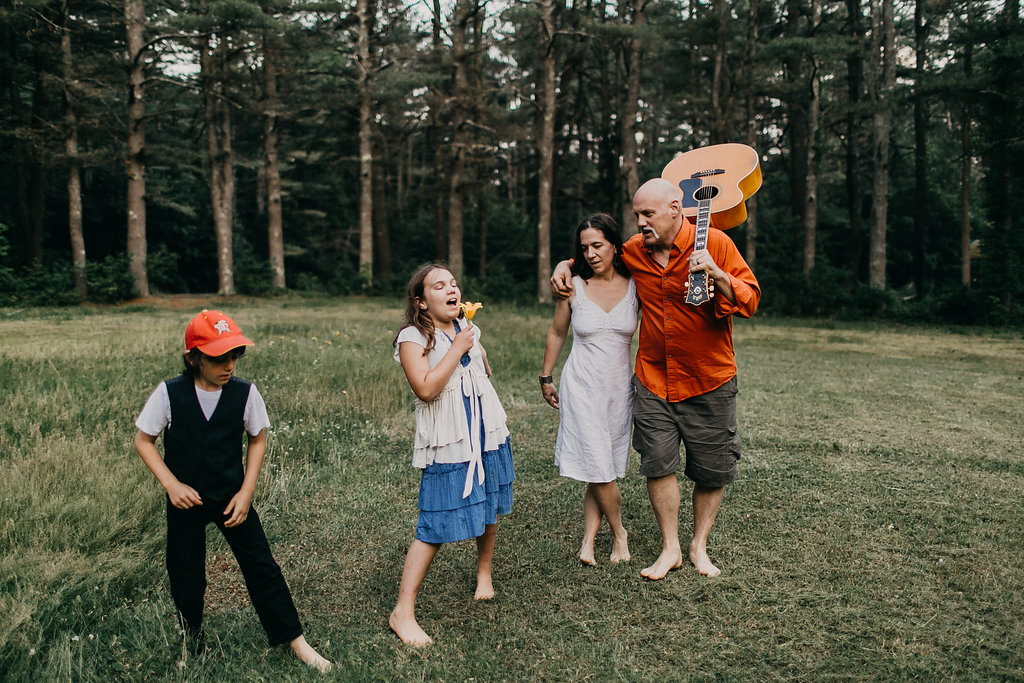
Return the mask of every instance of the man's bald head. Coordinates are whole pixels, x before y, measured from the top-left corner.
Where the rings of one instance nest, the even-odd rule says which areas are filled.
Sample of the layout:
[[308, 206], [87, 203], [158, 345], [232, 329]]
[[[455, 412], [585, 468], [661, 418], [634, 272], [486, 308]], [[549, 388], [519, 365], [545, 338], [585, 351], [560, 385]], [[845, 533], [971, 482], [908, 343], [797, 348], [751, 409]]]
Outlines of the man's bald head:
[[668, 180], [660, 177], [648, 180], [638, 189], [634, 195], [634, 201], [643, 194], [645, 199], [663, 201], [667, 204], [674, 200], [682, 202], [682, 192], [675, 184]]
[[663, 178], [656, 178], [646, 181], [633, 196], [633, 210], [637, 218], [637, 226], [648, 248], [663, 250], [670, 249], [676, 236], [679, 232], [683, 223], [682, 200], [682, 191], [673, 183]]

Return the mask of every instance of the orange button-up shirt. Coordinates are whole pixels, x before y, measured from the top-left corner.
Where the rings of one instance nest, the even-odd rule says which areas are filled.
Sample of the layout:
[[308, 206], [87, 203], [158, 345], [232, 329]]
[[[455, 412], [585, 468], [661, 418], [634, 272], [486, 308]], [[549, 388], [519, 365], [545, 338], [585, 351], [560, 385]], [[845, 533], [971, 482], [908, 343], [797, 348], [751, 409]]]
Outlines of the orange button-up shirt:
[[760, 296], [760, 288], [755, 277], [731, 239], [718, 229], [709, 229], [707, 249], [717, 265], [729, 275], [736, 302], [732, 303], [719, 293], [699, 308], [685, 303], [689, 270], [688, 257], [692, 253], [695, 228], [686, 218], [674, 241], [667, 266], [662, 267], [644, 244], [641, 234], [634, 235], [623, 244], [622, 259], [634, 277], [642, 313], [634, 371], [641, 383], [653, 393], [673, 403], [708, 392], [724, 384], [737, 373], [732, 338], [732, 315], [750, 317], [756, 311]]

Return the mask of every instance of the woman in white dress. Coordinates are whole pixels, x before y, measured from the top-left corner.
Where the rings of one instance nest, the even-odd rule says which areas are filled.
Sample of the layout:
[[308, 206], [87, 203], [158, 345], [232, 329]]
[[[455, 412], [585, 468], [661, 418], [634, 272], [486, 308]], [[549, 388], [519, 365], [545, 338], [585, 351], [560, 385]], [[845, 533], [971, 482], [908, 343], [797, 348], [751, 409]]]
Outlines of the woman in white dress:
[[[584, 535], [578, 558], [586, 565], [596, 565], [594, 542], [603, 517], [608, 520], [613, 536], [611, 562], [630, 560], [626, 533], [620, 517], [621, 496], [615, 479], [625, 476], [629, 458], [632, 397], [630, 346], [637, 323], [637, 301], [634, 283], [620, 258], [622, 242], [616, 222], [607, 214], [594, 214], [577, 227], [573, 265], [574, 296], [558, 302], [547, 338], [540, 382], [544, 399], [561, 414], [554, 458], [562, 476], [588, 483], [584, 497]], [[574, 340], [556, 389], [551, 377], [571, 326]]]

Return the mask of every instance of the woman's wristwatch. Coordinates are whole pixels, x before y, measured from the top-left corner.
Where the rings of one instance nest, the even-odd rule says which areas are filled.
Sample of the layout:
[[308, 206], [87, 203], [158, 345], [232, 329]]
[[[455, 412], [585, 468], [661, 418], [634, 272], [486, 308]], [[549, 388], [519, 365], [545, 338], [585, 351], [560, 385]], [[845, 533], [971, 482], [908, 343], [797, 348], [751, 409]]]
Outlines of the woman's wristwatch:
[[539, 381], [540, 385], [544, 385], [553, 384], [553, 377], [550, 375], [539, 375]]

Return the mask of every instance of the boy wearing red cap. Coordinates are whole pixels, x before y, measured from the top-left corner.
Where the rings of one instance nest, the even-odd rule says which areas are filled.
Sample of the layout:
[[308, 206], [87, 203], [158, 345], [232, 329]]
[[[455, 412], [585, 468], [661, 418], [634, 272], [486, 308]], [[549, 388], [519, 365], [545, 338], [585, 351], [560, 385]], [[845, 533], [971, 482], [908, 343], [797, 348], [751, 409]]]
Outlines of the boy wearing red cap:
[[[167, 492], [167, 541], [166, 562], [172, 595], [181, 622], [196, 651], [202, 649], [203, 596], [206, 588], [205, 565], [205, 527], [212, 521], [220, 529], [238, 561], [253, 605], [272, 646], [287, 642], [303, 662], [324, 672], [332, 665], [306, 642], [288, 587], [274, 558], [251, 500], [266, 449], [265, 429], [270, 425], [265, 404], [255, 385], [233, 376], [237, 361], [252, 344], [230, 317], [220, 312], [205, 310], [193, 318], [185, 332], [184, 373], [160, 384], [150, 397], [137, 420], [136, 451]], [[241, 438], [243, 431], [248, 435], [243, 471], [241, 453]], [[164, 458], [156, 447], [156, 438], [164, 433]]]

